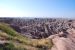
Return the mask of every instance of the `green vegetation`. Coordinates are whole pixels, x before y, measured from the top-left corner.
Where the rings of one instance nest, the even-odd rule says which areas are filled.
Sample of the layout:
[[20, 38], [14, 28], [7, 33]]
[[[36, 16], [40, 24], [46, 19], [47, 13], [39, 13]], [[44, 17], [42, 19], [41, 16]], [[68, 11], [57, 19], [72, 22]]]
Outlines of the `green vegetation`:
[[16, 31], [15, 31], [8, 26], [8, 25], [4, 23], [0, 23], [0, 29], [12, 36], [17, 36]]
[[[20, 33], [18, 33], [7, 24], [4, 23], [0, 23], [0, 30], [2, 30], [2, 32], [0, 32], [0, 40], [5, 40], [9, 42], [8, 45], [4, 45], [3, 47], [0, 47], [0, 50], [4, 50], [5, 47], [7, 50], [9, 49], [9, 50], [28, 50], [29, 49], [29, 50], [33, 50], [33, 48], [35, 48], [35, 50], [37, 50], [36, 48], [38, 48], [38, 50], [48, 49], [49, 48], [50, 49], [52, 47], [53, 44], [52, 44], [52, 40], [49, 39], [29, 39], [21, 35], [20, 35]], [[30, 49], [29, 48], [30, 48]]]
[[17, 48], [12, 44], [14, 43], [6, 43], [2, 45], [0, 43], [1, 48], [0, 46], [0, 50], [26, 50], [26, 48]]
[[[28, 44], [28, 39], [22, 36], [13, 29], [8, 25], [4, 23], [0, 23], [0, 29], [8, 34], [11, 40], [12, 39], [17, 40], [23, 43]], [[26, 41], [25, 42], [25, 40], [26, 40]]]

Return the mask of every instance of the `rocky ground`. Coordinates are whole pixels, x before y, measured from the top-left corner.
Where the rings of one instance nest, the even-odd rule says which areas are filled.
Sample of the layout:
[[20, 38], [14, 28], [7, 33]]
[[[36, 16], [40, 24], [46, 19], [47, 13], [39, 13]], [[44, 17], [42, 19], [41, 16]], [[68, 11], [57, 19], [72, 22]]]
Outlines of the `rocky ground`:
[[7, 18], [8, 19], [4, 18], [0, 18], [1, 19], [0, 22], [4, 22], [7, 23], [14, 29], [18, 32], [22, 34], [20, 35], [22, 35], [28, 38], [33, 39], [41, 39], [45, 38], [48, 39], [52, 39], [53, 47], [52, 45], [51, 49], [44, 49], [47, 50], [75, 50], [75, 46], [74, 48], [75, 44], [75, 20], [71, 19], [50, 19], [52, 18], [48, 19], [37, 19], [39, 18], [31, 19], [25, 19], [27, 20], [23, 19], [19, 19], [15, 18], [17, 19], [9, 18], [11, 19]]
[[[60, 33], [49, 37], [47, 38], [51, 38], [53, 42], [54, 45], [53, 46], [51, 49], [52, 50], [75, 50], [75, 46], [74, 48], [75, 44], [75, 29], [68, 29], [67, 31], [68, 35], [67, 33], [66, 38], [62, 36], [64, 33], [60, 34]], [[61, 36], [63, 37], [60, 37]]]
[[41, 18], [40, 20], [40, 18], [26, 19], [20, 18], [22, 19], [18, 18], [0, 18], [0, 22], [2, 22], [9, 23], [12, 28], [13, 28], [18, 32], [29, 38], [37, 39], [46, 38], [50, 36], [50, 35], [57, 34], [62, 31], [63, 32], [64, 32], [68, 29], [70, 28], [74, 28], [75, 30], [75, 20], [69, 19], [63, 19], [59, 18], [55, 19], [49, 18], [50, 19], [46, 18]]

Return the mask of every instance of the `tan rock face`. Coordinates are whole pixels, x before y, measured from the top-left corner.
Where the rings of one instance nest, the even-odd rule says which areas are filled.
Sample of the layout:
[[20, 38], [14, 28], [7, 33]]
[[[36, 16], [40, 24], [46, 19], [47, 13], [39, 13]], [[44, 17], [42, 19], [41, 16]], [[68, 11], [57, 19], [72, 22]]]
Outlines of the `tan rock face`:
[[73, 29], [68, 29], [67, 31], [69, 34], [70, 35], [73, 37], [75, 37], [75, 29], [71, 28]]
[[51, 49], [52, 50], [75, 50], [75, 29], [69, 29], [65, 32], [68, 32], [67, 37], [68, 38], [62, 37], [61, 38], [58, 34], [58, 38], [56, 35], [52, 40], [54, 45], [53, 46]]
[[65, 38], [60, 39], [62, 38], [54, 38], [53, 41], [54, 45], [56, 46], [57, 50], [66, 50], [66, 44], [63, 39]]

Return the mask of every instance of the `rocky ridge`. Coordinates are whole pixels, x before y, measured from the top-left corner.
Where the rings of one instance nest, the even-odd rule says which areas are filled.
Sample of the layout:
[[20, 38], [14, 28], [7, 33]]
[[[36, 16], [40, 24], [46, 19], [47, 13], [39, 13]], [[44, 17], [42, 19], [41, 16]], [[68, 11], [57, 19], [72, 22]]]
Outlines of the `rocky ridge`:
[[4, 22], [7, 23], [18, 32], [19, 32], [25, 36], [29, 38], [36, 39], [46, 38], [50, 36], [50, 35], [57, 34], [62, 31], [63, 32], [70, 28], [74, 28], [75, 30], [75, 20], [69, 19], [59, 19], [61, 18], [57, 19], [48, 18], [50, 19], [46, 18], [39, 19], [41, 18], [27, 19], [13, 18], [0, 18], [0, 22]]
[[0, 22], [8, 23], [9, 25], [10, 26], [18, 32], [22, 34], [23, 36], [33, 39], [46, 39], [44, 38], [48, 39], [52, 39], [52, 41], [53, 45], [52, 45], [51, 49], [44, 49], [47, 50], [75, 50], [75, 46], [74, 48], [75, 44], [75, 20], [67, 19], [30, 19], [26, 20], [24, 19], [20, 19], [6, 18], [8, 19], [4, 18], [0, 18], [1, 19]]

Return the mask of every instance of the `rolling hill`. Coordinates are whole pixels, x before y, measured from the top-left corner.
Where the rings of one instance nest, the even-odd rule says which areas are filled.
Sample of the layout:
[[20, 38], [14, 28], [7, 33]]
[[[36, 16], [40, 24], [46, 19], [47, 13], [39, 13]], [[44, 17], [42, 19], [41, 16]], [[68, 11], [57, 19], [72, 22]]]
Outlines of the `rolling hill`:
[[[0, 47], [1, 45], [0, 49], [3, 50], [7, 50], [5, 49], [9, 50], [7, 49], [12, 50], [31, 50], [35, 49], [33, 50], [46, 49], [50, 49], [52, 47], [52, 43], [50, 39], [30, 39], [26, 37], [21, 35], [21, 34], [17, 32], [12, 28], [8, 25], [10, 24], [2, 23], [0, 23], [0, 43]], [[3, 43], [1, 43], [1, 42], [5, 42]]]

